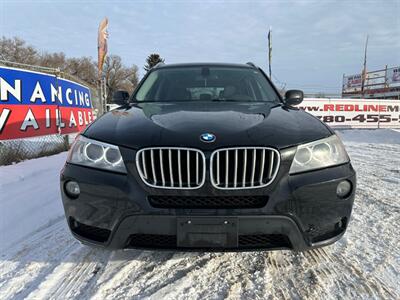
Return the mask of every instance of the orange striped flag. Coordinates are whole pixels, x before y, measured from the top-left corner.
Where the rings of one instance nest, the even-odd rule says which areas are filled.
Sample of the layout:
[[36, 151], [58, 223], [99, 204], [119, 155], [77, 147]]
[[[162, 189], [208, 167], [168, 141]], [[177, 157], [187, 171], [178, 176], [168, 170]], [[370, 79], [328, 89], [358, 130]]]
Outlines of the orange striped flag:
[[99, 79], [101, 79], [102, 72], [103, 66], [108, 49], [107, 43], [108, 35], [107, 28], [108, 30], [108, 20], [106, 16], [101, 22], [99, 26], [98, 33], [98, 69]]

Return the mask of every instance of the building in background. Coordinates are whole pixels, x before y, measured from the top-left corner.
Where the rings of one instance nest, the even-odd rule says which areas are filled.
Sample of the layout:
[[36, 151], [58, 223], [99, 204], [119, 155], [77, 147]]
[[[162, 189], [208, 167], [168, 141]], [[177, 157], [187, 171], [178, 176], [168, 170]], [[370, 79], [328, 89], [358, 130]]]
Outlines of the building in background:
[[387, 65], [385, 68], [377, 71], [366, 72], [364, 86], [363, 85], [363, 74], [347, 75], [343, 75], [342, 94], [342, 98], [363, 98], [386, 99], [400, 99], [400, 66], [388, 68]]

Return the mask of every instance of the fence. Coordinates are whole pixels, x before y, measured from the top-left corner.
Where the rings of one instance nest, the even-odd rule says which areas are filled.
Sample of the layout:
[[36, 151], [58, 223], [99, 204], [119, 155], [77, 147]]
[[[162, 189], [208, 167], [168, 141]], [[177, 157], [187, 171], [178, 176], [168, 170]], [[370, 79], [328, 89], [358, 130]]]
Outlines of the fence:
[[[68, 150], [71, 143], [76, 135], [76, 133], [67, 135], [57, 134], [27, 138], [10, 140], [4, 140], [0, 141], [0, 165], [8, 165], [28, 159], [51, 155]], [[0, 60], [0, 65], [8, 67], [13, 67], [55, 75], [77, 82], [89, 87], [92, 97], [92, 101], [95, 113], [100, 114], [102, 113], [101, 106], [98, 100], [97, 91], [94, 87], [89, 85], [81, 80], [63, 72], [57, 69], [43, 67], [23, 64]]]
[[51, 155], [62, 152], [68, 150], [69, 146], [68, 139], [61, 135], [50, 135], [48, 136], [44, 136], [32, 138], [13, 140], [0, 141], [0, 165], [6, 165], [14, 163], [28, 159]]

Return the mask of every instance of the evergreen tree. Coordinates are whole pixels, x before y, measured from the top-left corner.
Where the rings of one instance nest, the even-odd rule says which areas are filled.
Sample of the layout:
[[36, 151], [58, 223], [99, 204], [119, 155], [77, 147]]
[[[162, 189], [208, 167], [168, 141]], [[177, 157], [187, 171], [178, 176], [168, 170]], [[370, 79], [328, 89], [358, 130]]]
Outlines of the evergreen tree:
[[144, 67], [145, 71], [147, 72], [153, 67], [156, 65], [161, 62], [164, 62], [164, 59], [160, 57], [160, 55], [156, 53], [153, 53], [148, 56], [146, 60], [146, 65]]

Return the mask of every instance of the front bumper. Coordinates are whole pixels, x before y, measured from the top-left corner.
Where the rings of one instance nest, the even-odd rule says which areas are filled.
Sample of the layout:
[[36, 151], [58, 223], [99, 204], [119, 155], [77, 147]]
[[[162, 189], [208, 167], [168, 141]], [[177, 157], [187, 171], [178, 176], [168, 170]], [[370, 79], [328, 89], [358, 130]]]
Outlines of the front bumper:
[[[354, 199], [356, 183], [355, 173], [350, 163], [320, 170], [294, 175], [287, 175], [294, 152], [288, 151], [281, 154], [282, 160], [278, 174], [272, 185], [260, 189], [227, 191], [214, 189], [208, 180], [199, 190], [162, 190], [148, 187], [140, 180], [135, 168], [133, 160], [125, 159], [128, 174], [123, 175], [70, 164], [66, 164], [61, 174], [61, 193], [68, 224], [74, 236], [84, 243], [113, 249], [130, 248], [152, 248], [194, 250], [204, 249], [208, 250], [231, 251], [253, 249], [282, 249], [305, 250], [330, 244], [336, 241], [344, 234], [349, 222]], [[227, 208], [209, 209], [187, 208], [158, 208], [151, 206], [148, 197], [157, 195], [182, 196], [180, 197], [207, 196], [219, 197], [228, 196], [246, 197], [251, 195], [268, 197], [268, 201], [263, 207], [251, 208]], [[64, 189], [65, 183], [70, 180], [75, 180], [80, 184], [81, 194], [77, 199], [69, 198]], [[343, 180], [349, 180], [352, 185], [352, 192], [347, 198], [341, 199], [336, 196], [336, 185]], [[123, 157], [134, 157], [134, 153], [125, 153], [133, 150], [122, 149]]]

